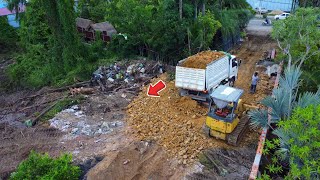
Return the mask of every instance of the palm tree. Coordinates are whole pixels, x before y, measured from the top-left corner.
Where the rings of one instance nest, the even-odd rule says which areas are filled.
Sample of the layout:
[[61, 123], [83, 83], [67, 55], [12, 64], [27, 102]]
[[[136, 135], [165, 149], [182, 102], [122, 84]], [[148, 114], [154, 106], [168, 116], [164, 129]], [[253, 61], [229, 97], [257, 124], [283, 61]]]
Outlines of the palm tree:
[[[254, 126], [268, 127], [273, 128], [270, 124], [277, 123], [281, 120], [286, 120], [290, 117], [294, 109], [298, 107], [303, 108], [307, 107], [311, 105], [320, 105], [320, 86], [316, 93], [309, 92], [305, 92], [299, 95], [298, 96], [299, 87], [301, 84], [301, 79], [302, 71], [294, 66], [285, 70], [284, 77], [281, 77], [279, 81], [279, 87], [273, 90], [273, 96], [268, 96], [261, 101], [264, 106], [270, 109], [269, 112], [267, 109], [253, 110], [248, 113], [251, 118], [251, 124]], [[278, 128], [279, 129], [274, 129], [273, 134], [277, 135], [280, 139], [281, 147], [277, 153], [282, 155], [283, 159], [288, 159], [288, 153], [290, 150], [288, 143], [291, 138], [295, 136], [294, 134], [290, 133]], [[268, 116], [272, 117], [269, 123], [268, 121]]]

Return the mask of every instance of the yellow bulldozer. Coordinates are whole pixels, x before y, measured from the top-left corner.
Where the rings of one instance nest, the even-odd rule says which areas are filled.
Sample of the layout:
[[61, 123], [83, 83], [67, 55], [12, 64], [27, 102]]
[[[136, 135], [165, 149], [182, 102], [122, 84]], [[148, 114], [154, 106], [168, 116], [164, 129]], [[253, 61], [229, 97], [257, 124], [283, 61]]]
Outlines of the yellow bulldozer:
[[228, 144], [238, 146], [245, 133], [248, 129], [249, 123], [249, 119], [246, 113], [249, 109], [254, 108], [254, 107], [247, 106], [242, 103], [241, 97], [244, 91], [243, 90], [223, 85], [219, 85], [210, 95], [211, 100], [209, 104], [209, 110], [204, 127], [205, 133], [210, 136], [215, 137], [218, 139], [226, 140]]

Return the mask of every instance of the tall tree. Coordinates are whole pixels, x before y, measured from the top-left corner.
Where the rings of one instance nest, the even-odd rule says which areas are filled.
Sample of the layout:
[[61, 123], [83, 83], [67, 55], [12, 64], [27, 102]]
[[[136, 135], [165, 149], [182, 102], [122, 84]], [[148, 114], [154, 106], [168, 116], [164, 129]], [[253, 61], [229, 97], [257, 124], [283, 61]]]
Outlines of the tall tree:
[[180, 19], [182, 19], [183, 11], [183, 0], [179, 0], [179, 15]]
[[320, 32], [318, 26], [319, 21], [318, 18], [320, 12], [320, 8], [300, 8], [289, 18], [283, 21], [274, 23], [274, 27], [272, 33], [272, 37], [277, 40], [279, 48], [281, 49], [288, 60], [288, 68], [290, 68], [292, 64], [296, 64], [300, 69], [305, 62], [305, 61], [316, 57], [320, 54], [320, 40], [319, 42]]

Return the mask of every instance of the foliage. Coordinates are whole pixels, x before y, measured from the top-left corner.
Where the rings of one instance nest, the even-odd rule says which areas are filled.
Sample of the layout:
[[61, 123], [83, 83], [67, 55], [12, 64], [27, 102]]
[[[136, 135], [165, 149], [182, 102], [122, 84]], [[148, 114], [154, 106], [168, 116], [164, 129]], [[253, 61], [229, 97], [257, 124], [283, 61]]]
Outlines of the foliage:
[[83, 99], [82, 95], [77, 97], [71, 98], [66, 98], [59, 101], [58, 102], [52, 109], [42, 116], [41, 120], [44, 121], [48, 120], [54, 117], [56, 114], [69, 107], [76, 104], [80, 104], [80, 103]]
[[298, 96], [298, 90], [300, 85], [302, 84], [300, 79], [301, 75], [301, 70], [298, 68], [292, 67], [285, 70], [284, 77], [281, 77], [279, 81], [279, 87], [273, 91], [273, 95], [267, 97], [263, 99], [261, 103], [266, 107], [271, 108], [271, 113], [270, 111], [271, 118], [271, 122], [268, 123], [268, 112], [266, 109], [254, 110], [250, 111], [249, 115], [252, 119], [252, 124], [256, 126], [260, 126], [264, 127], [268, 126], [272, 127], [270, 123], [278, 123], [281, 119], [284, 120], [289, 118], [292, 113], [293, 109], [297, 107], [306, 107], [313, 104], [316, 105], [320, 104], [320, 88], [316, 93], [306, 92], [302, 93]]
[[[280, 138], [270, 141], [266, 140], [265, 145], [264, 154], [267, 154], [272, 155], [272, 161], [267, 167], [268, 172], [265, 172], [264, 177], [267, 177], [276, 173], [281, 173], [283, 170], [281, 166], [280, 162], [286, 161], [289, 163], [290, 169], [286, 179], [319, 179], [320, 175], [320, 155], [315, 152], [320, 152], [320, 139], [319, 135], [320, 131], [318, 127], [320, 126], [320, 105], [315, 106], [311, 105], [304, 108], [298, 107], [294, 110], [292, 115], [289, 119], [285, 120], [281, 120], [278, 124], [278, 129], [273, 132]], [[273, 154], [269, 154], [271, 151], [277, 151]]]
[[[138, 51], [140, 55], [146, 55], [155, 59], [171, 59], [175, 57], [181, 58], [184, 52], [196, 52], [208, 48], [216, 31], [221, 25], [215, 20], [213, 15], [209, 12], [205, 15], [200, 17], [194, 21], [191, 14], [193, 12], [186, 13], [186, 16], [190, 16], [189, 19], [180, 20], [178, 12], [175, 11], [176, 5], [172, 0], [159, 1], [154, 1], [120, 0], [116, 0], [107, 5], [108, 7], [106, 19], [112, 23], [120, 33], [125, 33], [128, 37], [127, 41], [122, 37], [116, 37], [116, 40], [112, 42], [110, 46], [125, 55], [133, 54]], [[186, 41], [189, 37], [189, 51]]]
[[6, 16], [4, 16], [0, 17], [0, 52], [0, 53], [4, 50], [6, 49], [15, 47], [15, 44], [18, 39], [17, 36], [16, 30], [11, 26], [9, 24]]
[[91, 46], [86, 46], [81, 43], [75, 28], [73, 5], [72, 1], [53, 1], [47, 2], [43, 0], [30, 0], [28, 4], [25, 15], [21, 20], [21, 26], [18, 33], [21, 38], [20, 43], [24, 50], [24, 52], [16, 57], [16, 63], [11, 66], [8, 71], [10, 78], [14, 85], [21, 85], [27, 87], [40, 87], [46, 85], [64, 85], [72, 83], [76, 79], [81, 80], [90, 77], [91, 73], [96, 66], [96, 63], [100, 57], [96, 56], [104, 56], [104, 50], [97, 52], [103, 48], [104, 44], [95, 44]]
[[318, 72], [320, 69], [318, 65], [320, 62], [320, 43], [319, 39], [320, 35], [319, 27], [320, 19], [319, 21], [320, 8], [300, 8], [293, 14], [288, 18], [282, 21], [275, 22], [272, 34], [272, 37], [277, 40], [280, 48], [283, 52], [279, 57], [287, 60], [289, 68], [293, 63], [305, 70], [305, 75], [302, 76], [307, 83], [302, 87], [302, 91], [307, 91], [307, 90], [315, 92], [318, 85], [313, 76], [318, 75], [312, 72]]
[[320, 104], [317, 105], [313, 105], [303, 108], [299, 107], [295, 109], [292, 115], [288, 120], [279, 122], [279, 128], [277, 134], [280, 138], [285, 140], [286, 145], [289, 147], [290, 167], [289, 179], [316, 179], [320, 178], [320, 157], [319, 153], [315, 153], [320, 151], [320, 135], [319, 137], [320, 129], [319, 131], [320, 123]]
[[80, 168], [71, 164], [72, 160], [72, 156], [67, 154], [62, 155], [55, 159], [52, 158], [47, 154], [42, 155], [32, 151], [27, 159], [21, 162], [17, 168], [16, 172], [12, 173], [10, 179], [14, 180], [29, 179], [37, 180], [56, 179], [75, 180], [79, 178], [80, 174]]
[[319, 42], [320, 32], [317, 27], [318, 15], [320, 12], [320, 8], [300, 8], [291, 16], [283, 21], [279, 21], [274, 23], [274, 28], [271, 36], [279, 42], [279, 46], [285, 53], [288, 57], [289, 60], [288, 65], [289, 67], [291, 65], [290, 60], [294, 64], [299, 64], [299, 68], [303, 64], [306, 59], [318, 57], [320, 53], [319, 48], [320, 44]]
[[103, 0], [80, 0], [77, 8], [80, 10], [80, 14], [79, 15], [80, 17], [92, 20], [95, 22], [103, 22], [107, 11], [107, 1]]

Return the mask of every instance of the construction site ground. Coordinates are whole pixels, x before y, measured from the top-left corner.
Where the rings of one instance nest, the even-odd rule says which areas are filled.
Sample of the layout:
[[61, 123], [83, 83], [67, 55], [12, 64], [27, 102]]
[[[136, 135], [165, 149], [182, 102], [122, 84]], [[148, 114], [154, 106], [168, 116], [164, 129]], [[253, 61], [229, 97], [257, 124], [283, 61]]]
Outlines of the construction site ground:
[[[80, 104], [69, 108], [59, 113], [49, 121], [37, 123], [34, 127], [25, 128], [24, 121], [36, 112], [39, 112], [59, 97], [66, 96], [70, 91], [49, 92], [45, 87], [41, 91], [20, 90], [13, 92], [0, 92], [0, 178], [7, 179], [21, 161], [27, 157], [31, 150], [39, 152], [47, 152], [54, 157], [66, 152], [72, 154], [74, 163], [80, 166], [82, 171], [82, 179], [122, 179], [199, 179], [207, 177], [224, 179], [243, 179], [248, 177], [253, 160], [259, 135], [259, 131], [252, 129], [246, 134], [239, 147], [228, 146], [224, 141], [206, 137], [201, 128], [204, 123], [207, 111], [206, 107], [186, 97], [180, 97], [168, 73], [159, 76], [150, 82], [154, 83], [161, 79], [166, 82], [167, 86], [160, 94], [161, 98], [151, 98], [146, 95], [148, 85], [134, 91], [120, 86], [111, 88], [108, 93], [102, 92], [96, 87], [92, 94], [80, 95], [82, 100]], [[248, 41], [243, 42], [231, 52], [242, 60], [235, 86], [246, 91], [242, 98], [245, 102], [254, 106], [259, 106], [258, 102], [269, 93], [272, 87], [272, 81], [263, 73], [265, 69], [256, 67], [256, 63], [262, 56], [264, 52], [276, 46], [267, 36], [249, 36]], [[223, 175], [218, 170], [211, 174], [200, 175], [206, 169], [198, 162], [202, 152], [210, 150], [228, 158], [219, 160], [228, 173]], [[257, 94], [249, 94], [251, 76], [255, 71], [259, 71], [261, 80], [257, 87]], [[1, 63], [1, 75], [7, 65], [8, 59], [3, 59]], [[6, 77], [2, 76], [0, 81], [7, 81]]]

